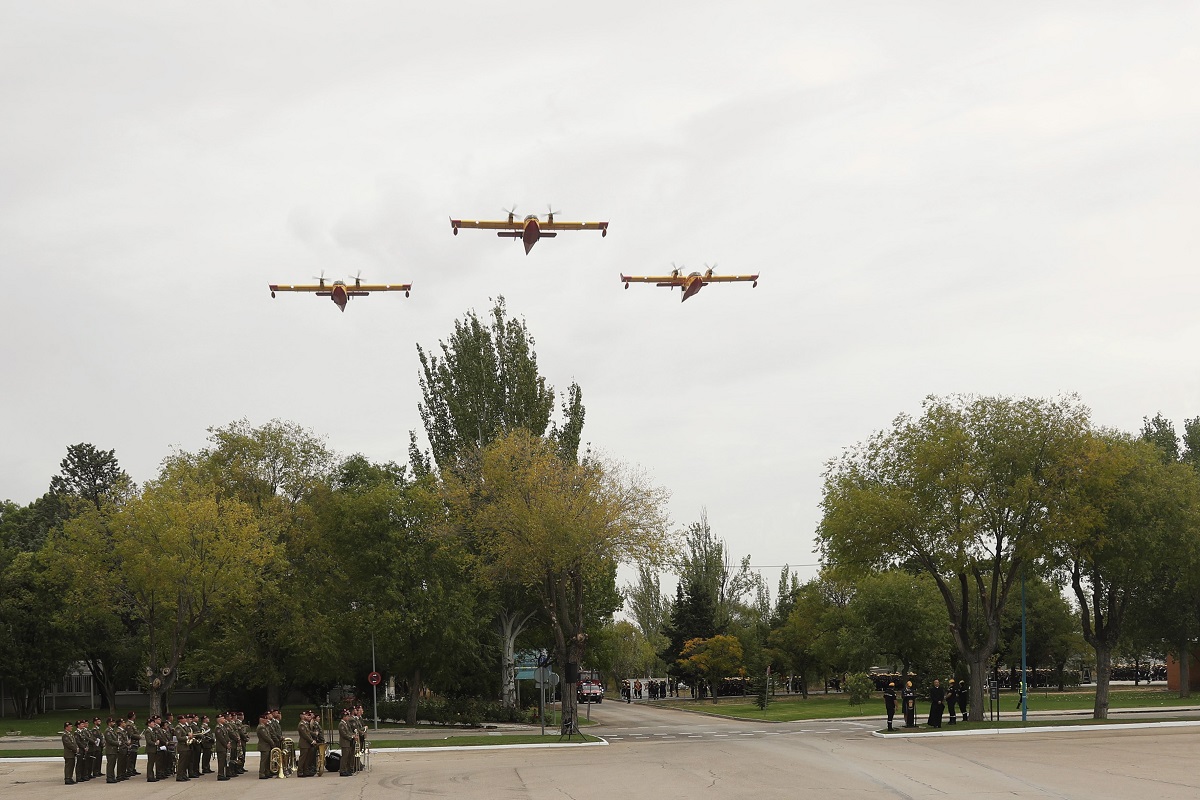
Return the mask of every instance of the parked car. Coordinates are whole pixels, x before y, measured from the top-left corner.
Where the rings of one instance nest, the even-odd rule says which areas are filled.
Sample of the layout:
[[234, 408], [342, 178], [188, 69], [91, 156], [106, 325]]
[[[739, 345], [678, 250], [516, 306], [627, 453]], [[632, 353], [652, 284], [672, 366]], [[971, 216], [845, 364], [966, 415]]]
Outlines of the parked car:
[[603, 686], [599, 683], [588, 681], [584, 681], [579, 684], [577, 690], [577, 698], [579, 703], [602, 703], [604, 694]]

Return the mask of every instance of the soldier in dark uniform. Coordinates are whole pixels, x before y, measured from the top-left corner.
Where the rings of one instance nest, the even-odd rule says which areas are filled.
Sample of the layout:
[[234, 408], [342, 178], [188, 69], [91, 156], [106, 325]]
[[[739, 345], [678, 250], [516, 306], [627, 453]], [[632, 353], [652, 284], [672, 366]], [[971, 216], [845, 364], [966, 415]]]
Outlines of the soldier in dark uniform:
[[231, 732], [228, 727], [225, 713], [218, 713], [216, 726], [212, 733], [217, 763], [218, 782], [229, 780], [228, 768], [231, 745]]
[[146, 776], [147, 782], [156, 782], [158, 758], [158, 735], [156, 729], [157, 724], [155, 716], [151, 716], [147, 720], [146, 727], [143, 732], [143, 738], [146, 744]]
[[118, 752], [120, 741], [115, 728], [115, 721], [110, 717], [104, 733], [104, 754], [106, 758], [106, 784], [116, 783], [116, 768]]
[[244, 712], [239, 711], [237, 716], [238, 718], [238, 727], [240, 743], [237, 768], [238, 773], [246, 773], [245, 765], [248, 747], [248, 739], [250, 731], [250, 726], [246, 723]]
[[887, 730], [893, 730], [893, 720], [896, 709], [896, 700], [895, 685], [893, 681], [889, 683], [883, 694], [887, 716]]
[[102, 776], [103, 772], [102, 768], [103, 740], [102, 726], [100, 718], [95, 717], [89, 731], [89, 740], [87, 753], [89, 769], [85, 779]]
[[88, 780], [92, 777], [92, 764], [89, 754], [91, 746], [92, 734], [88, 729], [87, 719], [77, 721], [75, 728], [74, 735], [77, 745], [77, 757], [75, 761], [75, 782], [81, 782]]
[[117, 767], [116, 772], [118, 781], [126, 780], [128, 776], [129, 760], [130, 740], [124, 719], [117, 719], [115, 727], [118, 740], [117, 757]]
[[208, 715], [203, 715], [201, 719], [201, 755], [200, 774], [206, 774], [212, 773], [211, 762], [215, 740]]
[[272, 734], [267, 712], [263, 712], [260, 716], [259, 723], [256, 729], [257, 742], [257, 749], [260, 761], [259, 774], [259, 779], [267, 779], [271, 777], [270, 770], [270, 755], [272, 747]]
[[137, 762], [138, 752], [141, 746], [141, 736], [138, 730], [136, 722], [136, 712], [131, 711], [126, 716], [126, 726], [128, 735], [130, 739], [130, 755], [128, 763], [128, 772], [129, 776], [135, 776], [140, 774], [137, 769]]
[[339, 775], [343, 777], [349, 777], [354, 774], [356, 729], [352, 721], [349, 708], [342, 711], [342, 718], [338, 729], [341, 754], [339, 766]]
[[906, 728], [915, 728], [915, 693], [912, 687], [912, 681], [907, 681], [902, 692], [903, 709]]
[[165, 780], [170, 778], [174, 766], [171, 748], [172, 733], [168, 725], [164, 723], [161, 717], [155, 717], [158, 747], [157, 754], [157, 767], [156, 780]]
[[180, 715], [172, 731], [175, 742], [175, 749], [176, 765], [175, 769], [176, 781], [188, 781], [191, 758], [191, 747], [188, 741], [190, 737], [190, 730], [187, 725], [185, 715]]
[[197, 778], [201, 777], [202, 736], [202, 728], [200, 722], [199, 715], [195, 714], [189, 715], [189, 729], [192, 733], [191, 762], [189, 777]]
[[940, 728], [944, 705], [945, 695], [944, 690], [941, 686], [939, 679], [935, 679], [930, 690], [930, 708], [927, 722], [931, 727]]
[[363, 706], [360, 704], [355, 707], [355, 711], [354, 718], [357, 730], [356, 752], [363, 754], [363, 759], [359, 760], [356, 755], [354, 763], [355, 771], [360, 771], [365, 768], [365, 761], [367, 750], [367, 728], [365, 724], [365, 720]]
[[315, 750], [316, 744], [315, 737], [312, 731], [309, 712], [307, 710], [302, 712], [297, 731], [299, 742], [299, 758], [297, 766], [297, 776], [302, 778], [315, 775]]
[[967, 683], [965, 681], [959, 684], [957, 691], [960, 714], [965, 723], [967, 720], [967, 716], [969, 697], [969, 691]]
[[61, 739], [63, 747], [64, 767], [64, 785], [75, 785], [74, 774], [79, 751], [79, 744], [75, 734], [75, 723], [69, 721], [65, 723]]
[[946, 693], [946, 705], [949, 712], [949, 725], [956, 725], [956, 714], [957, 692], [955, 679], [951, 678], [948, 682]]

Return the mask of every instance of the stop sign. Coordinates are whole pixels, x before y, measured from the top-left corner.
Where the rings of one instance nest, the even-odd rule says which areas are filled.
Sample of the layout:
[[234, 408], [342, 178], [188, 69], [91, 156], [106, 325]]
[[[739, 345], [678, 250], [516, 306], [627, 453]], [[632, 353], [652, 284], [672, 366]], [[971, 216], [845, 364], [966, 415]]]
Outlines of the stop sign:
[[377, 672], [371, 672], [368, 677], [368, 681], [370, 685], [374, 686], [378, 686], [381, 682], [381, 674]]

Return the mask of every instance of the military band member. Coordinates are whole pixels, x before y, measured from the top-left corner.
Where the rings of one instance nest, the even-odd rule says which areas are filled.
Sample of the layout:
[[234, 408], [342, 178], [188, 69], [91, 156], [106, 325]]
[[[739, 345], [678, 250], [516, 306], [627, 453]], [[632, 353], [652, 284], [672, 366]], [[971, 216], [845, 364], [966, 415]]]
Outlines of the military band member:
[[118, 742], [117, 748], [116, 769], [116, 779], [120, 781], [124, 780], [128, 777], [127, 773], [128, 767], [128, 757], [130, 742], [129, 736], [123, 720], [118, 719], [114, 721], [115, 723], [115, 730]]
[[301, 778], [315, 775], [315, 760], [314, 756], [316, 743], [312, 732], [310, 720], [310, 711], [302, 711], [297, 730], [299, 742], [299, 758], [297, 766], [297, 775]]
[[174, 765], [171, 747], [172, 734], [170, 728], [160, 717], [155, 717], [158, 748], [156, 758], [157, 767], [156, 780], [162, 780], [169, 779], [173, 772]]
[[179, 715], [172, 731], [175, 747], [175, 774], [177, 782], [188, 781], [191, 757], [191, 748], [189, 743], [190, 731], [186, 723], [186, 715]]
[[189, 727], [192, 733], [192, 756], [190, 777], [197, 778], [201, 777], [202, 736], [202, 728], [199, 715], [192, 713], [189, 717]]
[[79, 751], [79, 744], [75, 734], [75, 723], [68, 721], [64, 724], [64, 728], [61, 738], [63, 747], [64, 769], [64, 785], [74, 785], [76, 782], [73, 776]]
[[106, 728], [104, 732], [104, 754], [106, 758], [106, 783], [111, 784], [117, 782], [116, 777], [116, 764], [119, 742], [115, 726], [115, 721], [110, 717]]
[[238, 717], [240, 740], [238, 767], [238, 773], [246, 773], [245, 765], [248, 746], [248, 741], [250, 730], [250, 726], [245, 720], [244, 712], [238, 711]]
[[136, 712], [131, 711], [126, 716], [127, 721], [126, 726], [130, 741], [130, 756], [128, 766], [129, 775], [134, 776], [140, 774], [137, 769], [137, 762], [138, 752], [141, 746], [141, 734], [139, 733], [136, 721]]
[[231, 744], [230, 732], [227, 726], [227, 720], [224, 713], [219, 713], [217, 717], [217, 724], [213, 732], [213, 737], [216, 753], [218, 781], [229, 781], [228, 768], [229, 755]]
[[101, 718], [95, 717], [89, 730], [90, 739], [87, 752], [90, 770], [87, 774], [86, 778], [101, 777], [103, 773], [102, 767], [103, 741]]
[[[326, 739], [321, 725], [318, 712], [310, 712], [310, 725], [316, 745], [314, 756], [314, 769], [317, 769], [315, 761], [322, 758], [321, 751], [321, 745], [325, 743]], [[323, 774], [324, 764], [321, 764], [317, 775]]]
[[[356, 743], [356, 758], [354, 762], [355, 771], [361, 771], [365, 766], [365, 756], [367, 745], [366, 730], [363, 708], [361, 704], [355, 706], [354, 711], [354, 718], [357, 731]], [[363, 754], [361, 761], [357, 756], [357, 754]]]
[[146, 770], [147, 782], [155, 782], [156, 780], [158, 757], [158, 746], [156, 726], [156, 720], [154, 716], [150, 716], [147, 720], [146, 726], [141, 737], [145, 740], [146, 754]]
[[263, 712], [260, 716], [258, 725], [256, 729], [257, 743], [257, 750], [259, 754], [259, 779], [270, 779], [270, 754], [272, 747], [272, 734], [267, 712]]
[[356, 728], [353, 723], [349, 708], [342, 711], [342, 717], [338, 730], [341, 753], [339, 768], [339, 775], [343, 777], [351, 777], [354, 773]]
[[75, 778], [76, 782], [86, 781], [93, 777], [93, 768], [89, 754], [92, 744], [93, 733], [88, 728], [88, 721], [84, 719], [77, 722], [74, 736], [78, 747], [78, 756], [75, 763]]
[[211, 762], [215, 740], [208, 715], [201, 716], [201, 763], [200, 774], [206, 774], [212, 773]]

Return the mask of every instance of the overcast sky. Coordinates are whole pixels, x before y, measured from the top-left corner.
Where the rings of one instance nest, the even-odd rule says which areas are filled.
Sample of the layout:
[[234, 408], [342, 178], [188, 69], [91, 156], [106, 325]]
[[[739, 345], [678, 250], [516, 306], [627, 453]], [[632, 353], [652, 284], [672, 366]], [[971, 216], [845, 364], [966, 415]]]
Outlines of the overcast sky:
[[[1097, 423], [1132, 431], [1158, 410], [1177, 422], [1199, 415], [1200, 6], [1197, 2], [817, 3], [46, 2], [1, 1], [0, 19], [0, 267], [8, 296], [1, 312], [0, 495], [25, 504], [43, 493], [72, 442], [114, 450], [135, 481], [149, 480], [170, 448], [201, 448], [209, 426], [288, 419], [323, 435], [337, 452], [404, 462], [409, 429], [419, 429], [416, 343], [433, 349], [469, 308], [484, 314], [500, 293], [535, 335], [542, 373], [560, 390], [576, 380], [585, 392], [585, 441], [645, 470], [674, 493], [670, 513], [680, 526], [707, 514], [736, 557], [750, 553], [773, 587], [780, 564], [812, 565], [824, 463], [935, 394], [1079, 395]], [[493, 218], [514, 202], [520, 214], [559, 209], [563, 219], [610, 221], [609, 235], [567, 233], [524, 250], [483, 230], [451, 235], [448, 217]], [[267, 285], [356, 275], [375, 282], [414, 282], [413, 292], [353, 300], [343, 315], [325, 298], [268, 294]], [[678, 291], [619, 284], [618, 273], [659, 274], [673, 264], [763, 275], [759, 284], [714, 285], [680, 305]]]

